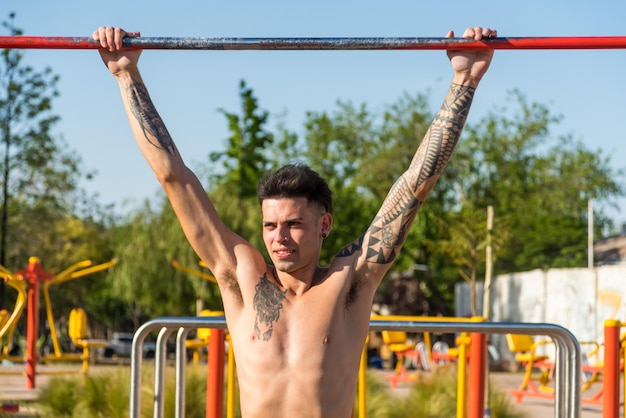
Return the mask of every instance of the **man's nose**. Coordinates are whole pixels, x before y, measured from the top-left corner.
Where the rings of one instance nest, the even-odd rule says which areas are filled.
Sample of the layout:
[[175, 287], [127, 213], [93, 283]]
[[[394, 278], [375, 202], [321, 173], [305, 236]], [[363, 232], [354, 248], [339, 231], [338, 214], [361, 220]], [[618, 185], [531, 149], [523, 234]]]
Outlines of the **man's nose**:
[[277, 234], [276, 239], [277, 241], [282, 243], [283, 242], [289, 241], [289, 232], [287, 228], [277, 228]]

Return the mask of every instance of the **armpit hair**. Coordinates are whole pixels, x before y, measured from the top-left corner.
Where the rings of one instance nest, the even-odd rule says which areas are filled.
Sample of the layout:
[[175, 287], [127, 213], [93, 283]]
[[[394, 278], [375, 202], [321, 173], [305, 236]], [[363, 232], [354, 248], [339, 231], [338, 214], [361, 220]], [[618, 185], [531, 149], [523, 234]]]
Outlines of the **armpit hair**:
[[222, 278], [223, 283], [224, 283], [226, 288], [231, 292], [233, 298], [235, 298], [239, 303], [243, 304], [243, 298], [240, 286], [237, 280], [236, 275], [232, 270], [228, 270], [223, 273]]
[[363, 283], [363, 279], [361, 275], [356, 274], [354, 277], [346, 296], [345, 305], [345, 309], [348, 311], [358, 298], [360, 295], [360, 291]]

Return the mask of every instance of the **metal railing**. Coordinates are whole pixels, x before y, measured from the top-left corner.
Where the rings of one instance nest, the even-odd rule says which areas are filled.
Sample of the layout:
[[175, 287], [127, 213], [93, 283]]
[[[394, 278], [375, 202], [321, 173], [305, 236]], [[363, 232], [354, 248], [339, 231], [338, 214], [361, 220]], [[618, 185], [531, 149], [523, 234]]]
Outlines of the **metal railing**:
[[[487, 322], [436, 322], [371, 320], [370, 331], [393, 330], [420, 333], [424, 332], [443, 333], [471, 332], [485, 334], [507, 334], [544, 335], [550, 337], [555, 342], [555, 399], [554, 412], [556, 418], [579, 418], [581, 413], [581, 350], [577, 339], [570, 331], [560, 325], [545, 323]], [[163, 418], [164, 396], [164, 382], [167, 347], [167, 340], [176, 331], [175, 369], [176, 373], [176, 418], [183, 418], [185, 403], [185, 381], [186, 353], [185, 342], [190, 331], [199, 328], [227, 329], [225, 317], [162, 317], [147, 322], [136, 331], [133, 341], [131, 366], [130, 418], [140, 418], [141, 391], [142, 347], [146, 337], [152, 332], [159, 331], [155, 361], [154, 418]]]

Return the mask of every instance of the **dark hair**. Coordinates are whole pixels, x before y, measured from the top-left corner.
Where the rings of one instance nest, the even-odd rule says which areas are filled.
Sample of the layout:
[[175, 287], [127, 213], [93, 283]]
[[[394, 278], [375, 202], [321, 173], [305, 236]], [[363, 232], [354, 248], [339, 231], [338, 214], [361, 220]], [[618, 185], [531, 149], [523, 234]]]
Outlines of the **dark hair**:
[[259, 183], [257, 189], [257, 196], [260, 204], [264, 199], [273, 198], [286, 198], [305, 197], [309, 203], [314, 203], [327, 212], [332, 214], [333, 206], [332, 197], [332, 193], [326, 181], [315, 171], [306, 165], [302, 164], [287, 164], [276, 171], [266, 174]]

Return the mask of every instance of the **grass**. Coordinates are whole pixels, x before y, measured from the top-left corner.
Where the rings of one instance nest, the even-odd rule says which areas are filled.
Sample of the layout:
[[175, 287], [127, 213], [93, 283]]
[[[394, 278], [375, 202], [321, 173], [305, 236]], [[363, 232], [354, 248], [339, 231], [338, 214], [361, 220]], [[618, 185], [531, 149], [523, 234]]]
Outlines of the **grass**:
[[[411, 385], [407, 394], [401, 396], [394, 394], [387, 381], [379, 376], [368, 374], [366, 397], [367, 403], [367, 416], [375, 418], [429, 418], [452, 417], [456, 416], [457, 384], [456, 365], [440, 367], [431, 372], [418, 373], [416, 383]], [[493, 389], [490, 394], [490, 410], [492, 418], [524, 418], [525, 416], [512, 402], [507, 393]]]
[[[83, 377], [54, 377], [41, 391], [37, 404], [42, 418], [117, 418], [128, 417], [130, 400], [130, 372], [128, 366], [103, 371], [99, 371]], [[367, 416], [371, 418], [435, 418], [456, 416], [456, 371], [454, 367], [441, 367], [432, 372], [419, 374], [417, 382], [410, 387], [407, 393], [400, 395], [391, 388], [386, 380], [379, 375], [368, 373], [367, 392]], [[196, 371], [190, 368], [186, 373], [185, 414], [186, 418], [205, 418], [206, 398], [206, 370]], [[524, 418], [523, 414], [517, 410], [506, 393], [491, 390], [490, 399], [491, 418]], [[146, 370], [142, 379], [141, 398], [141, 417], [149, 418], [153, 416], [154, 375], [152, 370]], [[175, 416], [175, 382], [173, 370], [167, 369], [165, 389], [164, 416], [168, 417]], [[237, 406], [236, 416], [240, 417]], [[354, 417], [359, 416], [356, 410]]]
[[[41, 391], [37, 403], [41, 418], [125, 418], [129, 417], [130, 393], [130, 371], [127, 366], [94, 373], [81, 377], [53, 377], [50, 381]], [[206, 372], [195, 372], [189, 369], [186, 373], [185, 416], [189, 418], [205, 418], [206, 400]], [[146, 370], [142, 379], [141, 396], [141, 417], [149, 418], [153, 416], [154, 379], [153, 370]], [[166, 370], [165, 388], [164, 416], [175, 416], [175, 385], [174, 372], [171, 368]]]

